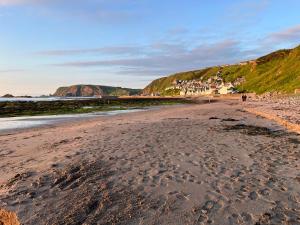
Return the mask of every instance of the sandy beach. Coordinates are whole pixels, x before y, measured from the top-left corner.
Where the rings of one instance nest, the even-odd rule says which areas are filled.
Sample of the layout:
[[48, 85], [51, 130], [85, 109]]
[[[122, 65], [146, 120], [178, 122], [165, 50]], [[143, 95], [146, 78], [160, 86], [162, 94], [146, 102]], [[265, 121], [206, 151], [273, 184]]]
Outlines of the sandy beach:
[[290, 130], [296, 132], [300, 134], [300, 95], [288, 96], [284, 96], [280, 95], [270, 96], [267, 95], [267, 97], [262, 96], [258, 96], [255, 98], [253, 98], [245, 104], [245, 110], [255, 114], [260, 115], [264, 117], [275, 121]]
[[210, 224], [221, 225], [250, 224], [254, 225], [277, 224], [300, 225], [300, 136], [273, 121], [245, 111], [245, 105], [233, 100], [223, 100], [209, 104], [197, 104], [165, 107], [160, 109], [85, 120], [48, 127], [29, 129], [16, 132], [4, 133], [0, 135], [0, 208], [16, 213], [21, 223], [26, 225], [49, 224], [63, 224], [74, 225], [85, 224], [168, 225]]

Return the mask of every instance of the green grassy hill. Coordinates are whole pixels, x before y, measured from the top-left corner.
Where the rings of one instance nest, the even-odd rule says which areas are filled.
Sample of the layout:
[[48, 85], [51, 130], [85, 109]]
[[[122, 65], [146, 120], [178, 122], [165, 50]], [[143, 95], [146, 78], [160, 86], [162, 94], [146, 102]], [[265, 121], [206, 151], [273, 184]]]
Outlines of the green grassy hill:
[[[180, 80], [207, 79], [212, 76], [216, 75], [217, 72], [220, 71], [224, 80], [228, 82], [233, 82], [239, 78], [243, 78], [244, 82], [239, 86], [237, 87], [240, 91], [253, 92], [260, 94], [266, 92], [271, 92], [278, 91], [284, 93], [293, 93], [295, 89], [300, 88], [300, 46], [293, 49], [280, 50], [246, 63], [236, 64], [238, 65], [220, 66], [212, 67], [200, 70], [178, 73], [173, 75], [155, 80], [144, 89], [144, 94], [159, 93], [163, 95], [166, 94], [165, 89], [166, 88], [172, 85], [175, 80]], [[177, 92], [172, 94], [178, 94]]]

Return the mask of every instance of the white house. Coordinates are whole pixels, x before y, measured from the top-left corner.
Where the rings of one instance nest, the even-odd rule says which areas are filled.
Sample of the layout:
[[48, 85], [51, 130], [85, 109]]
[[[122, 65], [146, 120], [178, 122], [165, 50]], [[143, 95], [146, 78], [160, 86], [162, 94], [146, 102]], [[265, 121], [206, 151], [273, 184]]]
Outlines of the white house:
[[234, 93], [234, 87], [230, 82], [229, 84], [223, 85], [219, 88], [218, 92], [220, 92], [218, 93], [222, 95], [225, 94], [230, 94]]

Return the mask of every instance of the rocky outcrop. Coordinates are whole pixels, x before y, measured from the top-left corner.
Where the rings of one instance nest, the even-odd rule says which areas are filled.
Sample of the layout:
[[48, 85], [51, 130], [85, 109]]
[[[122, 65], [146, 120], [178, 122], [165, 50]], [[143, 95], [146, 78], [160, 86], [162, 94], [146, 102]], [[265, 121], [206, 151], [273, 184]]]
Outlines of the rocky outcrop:
[[137, 89], [132, 89], [119, 87], [115, 87], [96, 85], [75, 85], [67, 87], [62, 87], [58, 88], [56, 92], [55, 91], [54, 96], [63, 97], [92, 97], [109, 96], [136, 95], [140, 93], [141, 90]]
[[13, 98], [14, 96], [10, 94], [5, 94], [5, 95], [1, 97], [5, 98]]
[[86, 97], [99, 96], [103, 96], [104, 94], [102, 90], [101, 90], [99, 86], [85, 85], [76, 85], [72, 86], [66, 87], [61, 87], [57, 89], [57, 90], [54, 94], [54, 96], [65, 97]]

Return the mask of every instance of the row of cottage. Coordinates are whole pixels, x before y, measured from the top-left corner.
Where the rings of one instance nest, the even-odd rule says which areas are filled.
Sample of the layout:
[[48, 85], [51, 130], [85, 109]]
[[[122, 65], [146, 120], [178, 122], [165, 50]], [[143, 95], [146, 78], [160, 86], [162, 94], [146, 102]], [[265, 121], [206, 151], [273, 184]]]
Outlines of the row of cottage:
[[166, 91], [169, 90], [180, 90], [180, 95], [183, 96], [207, 95], [218, 94], [229, 94], [236, 93], [235, 84], [230, 83], [225, 83], [221, 77], [217, 75], [213, 77], [208, 79], [207, 81], [197, 80], [174, 80], [173, 85], [165, 89]]

